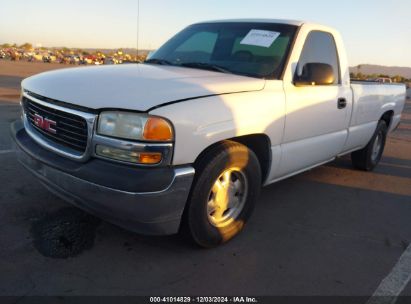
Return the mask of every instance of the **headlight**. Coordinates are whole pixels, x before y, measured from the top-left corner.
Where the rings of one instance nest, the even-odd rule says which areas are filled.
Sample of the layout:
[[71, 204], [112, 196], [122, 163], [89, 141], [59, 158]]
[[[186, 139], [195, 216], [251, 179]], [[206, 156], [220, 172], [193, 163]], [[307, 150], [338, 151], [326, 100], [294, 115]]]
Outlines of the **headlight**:
[[173, 140], [173, 131], [171, 124], [166, 120], [162, 118], [144, 114], [115, 111], [109, 111], [100, 114], [97, 131], [98, 134], [125, 139], [161, 142], [168, 142]]
[[[171, 125], [167, 120], [160, 117], [152, 116], [145, 114], [117, 111], [108, 111], [101, 113], [98, 121], [97, 132], [100, 135], [127, 140], [145, 141], [154, 142], [155, 149], [151, 150], [144, 148], [135, 148], [125, 147], [121, 145], [116, 145], [116, 139], [110, 143], [102, 141], [97, 142], [95, 152], [98, 156], [124, 162], [139, 164], [155, 165], [167, 160], [170, 154], [169, 150], [173, 137], [173, 129]], [[141, 143], [144, 147], [151, 144]]]

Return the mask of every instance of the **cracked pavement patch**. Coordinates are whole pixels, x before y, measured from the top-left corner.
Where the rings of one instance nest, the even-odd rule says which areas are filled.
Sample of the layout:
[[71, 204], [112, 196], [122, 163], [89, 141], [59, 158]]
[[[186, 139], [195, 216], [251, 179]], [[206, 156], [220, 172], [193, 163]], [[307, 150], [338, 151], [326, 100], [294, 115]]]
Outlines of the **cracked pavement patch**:
[[74, 257], [93, 247], [96, 234], [96, 229], [100, 222], [100, 220], [76, 208], [69, 207], [61, 209], [42, 218], [32, 223], [31, 231], [34, 246], [43, 256], [54, 258], [65, 258]]

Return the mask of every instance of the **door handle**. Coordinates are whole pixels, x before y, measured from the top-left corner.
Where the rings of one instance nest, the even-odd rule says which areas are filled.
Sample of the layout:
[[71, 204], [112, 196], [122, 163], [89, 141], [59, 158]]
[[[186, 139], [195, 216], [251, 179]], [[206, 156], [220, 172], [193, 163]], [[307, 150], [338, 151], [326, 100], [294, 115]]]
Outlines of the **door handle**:
[[346, 107], [347, 106], [347, 102], [346, 98], [339, 98], [338, 100], [337, 107], [338, 105], [338, 109], [342, 109]]

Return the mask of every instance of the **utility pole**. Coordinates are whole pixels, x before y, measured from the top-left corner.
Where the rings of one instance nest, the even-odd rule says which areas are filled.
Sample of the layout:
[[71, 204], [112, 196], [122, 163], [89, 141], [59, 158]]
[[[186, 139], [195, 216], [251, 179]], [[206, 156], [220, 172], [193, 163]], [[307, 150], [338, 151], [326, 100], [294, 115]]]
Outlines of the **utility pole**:
[[136, 52], [137, 54], [137, 58], [138, 60], [139, 52], [139, 24], [140, 8], [140, 0], [137, 0], [137, 48]]

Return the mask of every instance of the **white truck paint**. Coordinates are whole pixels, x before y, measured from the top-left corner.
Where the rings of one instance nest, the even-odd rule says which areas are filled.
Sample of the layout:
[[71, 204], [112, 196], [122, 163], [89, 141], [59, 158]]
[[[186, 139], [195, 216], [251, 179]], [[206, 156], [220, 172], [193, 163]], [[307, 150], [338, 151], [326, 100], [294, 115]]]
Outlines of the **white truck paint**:
[[[252, 134], [265, 134], [270, 138], [272, 155], [270, 172], [266, 180], [266, 184], [270, 183], [332, 160], [336, 157], [362, 148], [367, 144], [374, 132], [378, 121], [385, 112], [393, 111], [394, 115], [390, 127], [391, 131], [399, 123], [402, 110], [404, 106], [405, 94], [403, 85], [350, 84], [349, 67], [343, 42], [338, 32], [331, 28], [319, 25], [305, 23], [302, 24], [288, 63], [283, 81], [275, 80], [266, 80], [264, 89], [256, 92], [217, 96], [168, 106], [152, 111], [153, 114], [166, 117], [173, 121], [176, 129], [176, 143], [174, 161], [176, 165], [194, 161], [203, 150], [216, 142], [230, 138]], [[340, 86], [319, 86], [297, 87], [293, 84], [293, 78], [303, 46], [308, 34], [315, 30], [325, 31], [332, 34], [336, 42], [339, 56], [342, 82]], [[336, 108], [336, 99], [344, 96], [347, 100], [347, 107], [342, 110]], [[190, 142], [190, 149], [186, 148], [186, 142]]]
[[[192, 180], [184, 179], [188, 184], [185, 195], [181, 196], [181, 177], [188, 177], [192, 172], [191, 164], [195, 164], [200, 155], [210, 147], [225, 140], [235, 141], [244, 136], [262, 136], [268, 139], [267, 162], [261, 164], [265, 173], [262, 183], [266, 185], [330, 161], [336, 157], [364, 148], [369, 143], [382, 119], [388, 124], [388, 130], [392, 131], [399, 123], [405, 100], [405, 85], [374, 83], [351, 83], [346, 54], [341, 36], [336, 30], [321, 25], [298, 21], [260, 20], [229, 20], [211, 22], [206, 24], [240, 24], [253, 23], [257, 29], [260, 25], [274, 24], [289, 25], [298, 28], [288, 51], [281, 76], [274, 79], [267, 77], [252, 77], [206, 70], [198, 68], [177, 66], [162, 63], [84, 68], [55, 71], [28, 78], [22, 84], [24, 97], [30, 99], [30, 92], [74, 107], [79, 106], [99, 113], [106, 110], [140, 112], [164, 118], [172, 124], [174, 134], [171, 168], [177, 168], [172, 183], [163, 191], [133, 194], [137, 198], [147, 203], [153, 208], [151, 201], [158, 194], [165, 198], [168, 191], [183, 201], [179, 205], [180, 211], [173, 213], [173, 225], [149, 232], [156, 233], [173, 233], [177, 231]], [[301, 56], [311, 33], [328, 33], [335, 42], [338, 70], [332, 69], [338, 80], [332, 83], [297, 85], [296, 77], [310, 60]], [[122, 149], [142, 149], [146, 143], [136, 143], [112, 138], [105, 141]], [[97, 117], [90, 120], [90, 130], [95, 132]], [[95, 190], [97, 183], [93, 182], [93, 191], [107, 192], [107, 187]], [[102, 141], [104, 137], [93, 133], [92, 143], [95, 137]], [[121, 196], [133, 195], [129, 192], [121, 192]], [[162, 214], [153, 220], [168, 218]], [[132, 206], [123, 205], [129, 211]], [[191, 168], [182, 170], [185, 165]], [[91, 150], [91, 158], [95, 155]]]

